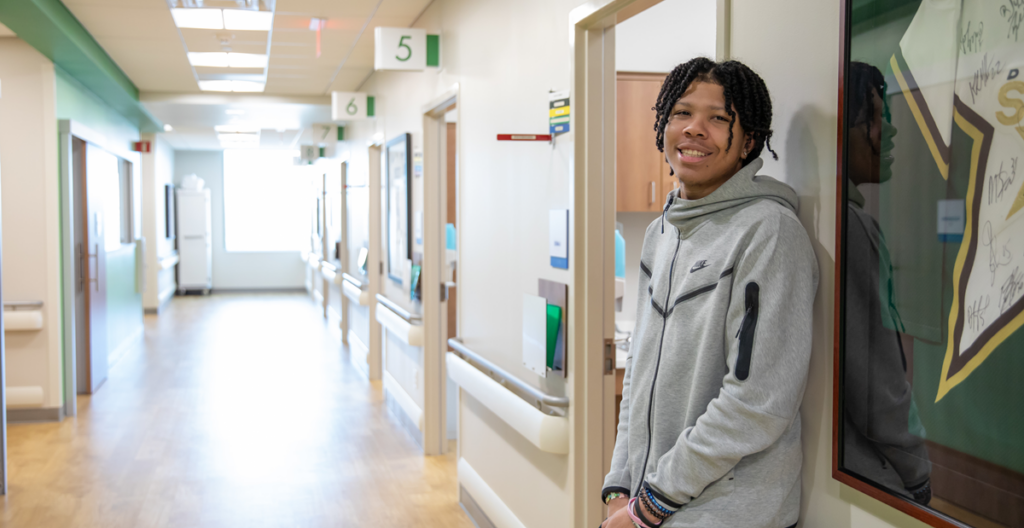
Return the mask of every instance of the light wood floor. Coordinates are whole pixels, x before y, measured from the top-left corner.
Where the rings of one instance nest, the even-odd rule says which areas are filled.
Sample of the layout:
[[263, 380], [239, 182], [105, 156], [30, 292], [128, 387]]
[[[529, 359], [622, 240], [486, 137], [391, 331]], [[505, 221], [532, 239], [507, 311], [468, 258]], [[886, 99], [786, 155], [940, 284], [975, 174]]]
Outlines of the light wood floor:
[[178, 297], [161, 316], [146, 316], [145, 346], [129, 353], [113, 367], [107, 383], [92, 397], [78, 397], [80, 416], [58, 423], [14, 425], [9, 428], [10, 493], [0, 500], [0, 525], [14, 527], [239, 527], [472, 527], [457, 503], [455, 456], [425, 457], [405, 432], [387, 416], [379, 384], [370, 385], [349, 365], [347, 354], [307, 296], [278, 294]]

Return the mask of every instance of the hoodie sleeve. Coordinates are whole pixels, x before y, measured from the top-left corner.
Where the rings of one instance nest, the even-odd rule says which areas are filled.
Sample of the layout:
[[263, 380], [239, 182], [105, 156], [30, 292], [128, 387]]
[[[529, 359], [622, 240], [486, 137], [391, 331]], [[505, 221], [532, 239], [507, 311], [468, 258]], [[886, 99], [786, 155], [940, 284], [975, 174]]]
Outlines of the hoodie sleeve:
[[747, 247], [736, 262], [724, 339], [728, 370], [719, 393], [692, 427], [682, 432], [673, 447], [660, 457], [654, 470], [647, 475], [645, 486], [672, 508], [681, 507], [701, 494], [707, 486], [727, 474], [742, 458], [766, 450], [780, 438], [797, 416], [806, 384], [812, 343], [812, 308], [818, 281], [818, 268], [806, 231], [796, 219], [787, 214], [764, 219], [751, 234]]

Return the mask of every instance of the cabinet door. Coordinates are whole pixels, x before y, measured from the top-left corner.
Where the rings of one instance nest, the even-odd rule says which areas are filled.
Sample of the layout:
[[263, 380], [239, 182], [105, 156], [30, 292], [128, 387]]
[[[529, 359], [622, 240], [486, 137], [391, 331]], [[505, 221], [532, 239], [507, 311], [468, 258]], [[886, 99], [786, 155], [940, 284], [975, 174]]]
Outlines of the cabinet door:
[[653, 109], [664, 78], [664, 74], [643, 74], [619, 73], [617, 77], [616, 112], [616, 188], [617, 212], [660, 211], [669, 188], [665, 187], [663, 166], [667, 165], [662, 154], [655, 145], [655, 113]]

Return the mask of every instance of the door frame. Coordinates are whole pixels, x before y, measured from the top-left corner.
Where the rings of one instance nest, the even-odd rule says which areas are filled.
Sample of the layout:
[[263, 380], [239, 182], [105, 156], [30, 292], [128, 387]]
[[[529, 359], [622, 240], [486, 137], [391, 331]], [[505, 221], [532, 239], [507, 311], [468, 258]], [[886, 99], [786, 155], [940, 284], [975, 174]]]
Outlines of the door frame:
[[382, 189], [385, 179], [382, 174], [384, 149], [382, 141], [367, 145], [368, 165], [368, 173], [367, 180], [369, 205], [367, 274], [370, 301], [368, 306], [369, 328], [368, 377], [371, 382], [381, 382], [383, 369], [383, 344], [382, 327], [376, 316], [377, 304], [376, 295], [384, 291], [381, 284], [384, 277], [384, 264], [382, 255], [383, 239], [382, 229], [384, 208], [382, 202], [384, 195]]
[[[614, 336], [614, 259], [615, 199], [615, 114], [616, 108], [615, 25], [657, 4], [663, 0], [592, 0], [570, 11], [572, 126], [574, 139], [573, 210], [570, 226], [573, 241], [570, 268], [573, 286], [570, 297], [569, 319], [570, 351], [575, 373], [570, 378], [570, 435], [573, 501], [573, 526], [582, 528], [599, 524], [604, 518], [604, 507], [598, 500], [615, 442], [614, 403], [614, 370], [608, 372], [605, 367], [608, 353], [615, 354], [610, 344]], [[729, 56], [731, 0], [717, 0], [716, 59], [723, 60]]]
[[[455, 106], [455, 112], [459, 112], [459, 85], [455, 84], [422, 107], [423, 119], [423, 197], [424, 205], [423, 234], [423, 262], [422, 275], [424, 343], [424, 412], [423, 445], [426, 456], [447, 453], [447, 375], [445, 365], [445, 355], [447, 351], [447, 302], [444, 275], [446, 248], [447, 183], [447, 131], [445, 115], [450, 107]], [[456, 156], [460, 155], [458, 129], [456, 135]], [[456, 287], [456, 296], [461, 291]]]
[[[109, 140], [106, 136], [72, 120], [63, 119], [58, 121], [61, 198], [62, 232], [60, 245], [62, 256], [62, 290], [61, 298], [63, 319], [62, 324], [63, 340], [63, 416], [77, 416], [77, 380], [75, 318], [75, 296], [76, 284], [75, 269], [74, 228], [78, 219], [75, 215], [80, 213], [74, 199], [74, 179], [82, 176], [74, 174], [73, 147], [73, 138], [77, 138], [101, 148], [132, 164], [133, 180], [135, 171], [141, 171], [141, 156], [118, 142]], [[143, 263], [136, 261], [137, 274]], [[133, 198], [133, 207], [141, 207], [141, 203], [137, 203]]]

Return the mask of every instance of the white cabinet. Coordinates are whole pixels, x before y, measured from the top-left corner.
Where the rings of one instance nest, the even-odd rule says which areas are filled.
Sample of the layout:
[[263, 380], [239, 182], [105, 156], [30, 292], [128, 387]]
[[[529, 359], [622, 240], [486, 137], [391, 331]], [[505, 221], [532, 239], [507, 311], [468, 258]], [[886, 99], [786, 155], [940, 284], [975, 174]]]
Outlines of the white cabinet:
[[202, 290], [207, 294], [212, 287], [212, 234], [210, 189], [196, 191], [176, 189], [177, 220], [177, 243], [180, 260], [178, 267], [178, 291], [193, 290]]

